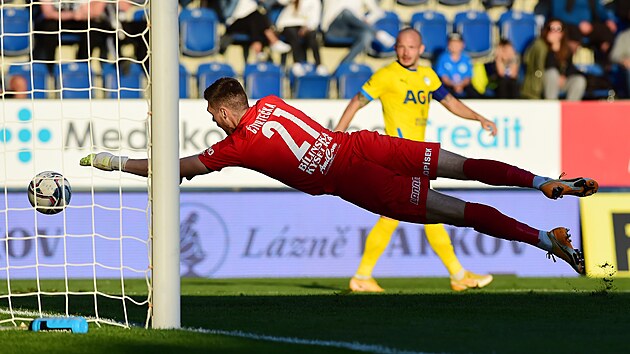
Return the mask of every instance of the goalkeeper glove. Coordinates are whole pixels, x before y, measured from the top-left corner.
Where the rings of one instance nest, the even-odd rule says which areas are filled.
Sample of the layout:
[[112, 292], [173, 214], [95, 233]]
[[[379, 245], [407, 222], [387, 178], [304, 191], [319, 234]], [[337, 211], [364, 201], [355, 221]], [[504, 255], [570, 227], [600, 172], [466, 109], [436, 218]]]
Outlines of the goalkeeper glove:
[[101, 152], [97, 154], [93, 153], [83, 158], [81, 158], [80, 163], [81, 166], [92, 166], [99, 169], [106, 171], [120, 170], [124, 171], [125, 167], [128, 157], [124, 156], [114, 156], [113, 154], [106, 152]]

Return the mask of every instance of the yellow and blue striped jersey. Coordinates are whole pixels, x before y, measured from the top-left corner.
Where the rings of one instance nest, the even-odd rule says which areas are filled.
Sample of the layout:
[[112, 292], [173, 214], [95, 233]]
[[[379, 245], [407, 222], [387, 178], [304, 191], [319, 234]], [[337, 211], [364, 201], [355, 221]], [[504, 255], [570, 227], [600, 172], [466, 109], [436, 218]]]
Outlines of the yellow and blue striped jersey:
[[419, 67], [415, 70], [406, 69], [396, 61], [376, 71], [372, 76], [361, 88], [361, 92], [368, 100], [380, 99], [383, 110], [386, 134], [423, 142], [425, 135], [425, 131], [428, 117], [430, 101], [434, 98], [440, 100], [445, 97], [447, 93], [435, 71], [429, 67]]

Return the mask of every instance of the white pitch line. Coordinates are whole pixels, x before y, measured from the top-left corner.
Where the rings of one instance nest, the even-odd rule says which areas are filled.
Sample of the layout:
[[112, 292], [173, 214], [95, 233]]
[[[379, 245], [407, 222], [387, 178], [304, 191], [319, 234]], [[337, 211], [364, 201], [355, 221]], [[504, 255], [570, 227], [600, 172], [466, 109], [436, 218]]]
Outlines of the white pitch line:
[[[220, 335], [273, 342], [289, 344], [307, 345], [348, 349], [363, 352], [367, 352], [389, 354], [430, 354], [423, 352], [406, 351], [379, 345], [366, 344], [355, 342], [331, 341], [323, 340], [307, 339], [292, 337], [283, 337], [237, 331], [217, 330], [198, 328], [182, 328], [179, 330], [205, 334]], [[21, 310], [13, 310], [13, 315], [29, 317], [39, 317], [40, 313], [35, 311]], [[124, 324], [111, 319], [107, 319], [84, 316], [88, 321], [98, 321], [96, 320], [106, 321], [124, 326]], [[42, 312], [41, 315], [55, 317], [53, 316], [64, 316], [58, 313], [50, 313]], [[11, 311], [0, 308], [0, 314], [11, 314]]]
[[430, 353], [420, 352], [406, 351], [378, 345], [365, 344], [356, 342], [330, 341], [324, 340], [307, 339], [291, 337], [282, 337], [259, 334], [251, 333], [240, 331], [215, 330], [200, 328], [182, 328], [182, 330], [207, 334], [222, 335], [249, 339], [291, 344], [309, 345], [327, 347], [331, 347], [347, 349], [363, 352], [368, 352], [390, 354], [428, 354]]

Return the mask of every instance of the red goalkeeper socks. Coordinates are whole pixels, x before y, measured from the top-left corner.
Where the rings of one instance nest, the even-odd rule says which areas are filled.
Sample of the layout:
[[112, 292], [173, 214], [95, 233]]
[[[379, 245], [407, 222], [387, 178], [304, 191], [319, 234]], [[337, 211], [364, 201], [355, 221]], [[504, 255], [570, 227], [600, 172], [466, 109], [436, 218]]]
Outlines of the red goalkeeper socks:
[[470, 179], [482, 182], [490, 185], [501, 186], [516, 186], [520, 187], [533, 188], [533, 182], [535, 175], [530, 172], [508, 164], [494, 160], [474, 159], [469, 158], [464, 162], [463, 169], [464, 174]]
[[487, 205], [467, 202], [464, 211], [464, 219], [467, 227], [472, 227], [477, 231], [495, 237], [508, 240], [514, 240], [528, 243], [535, 246], [539, 245], [539, 231], [525, 224], [503, 214], [496, 209]]

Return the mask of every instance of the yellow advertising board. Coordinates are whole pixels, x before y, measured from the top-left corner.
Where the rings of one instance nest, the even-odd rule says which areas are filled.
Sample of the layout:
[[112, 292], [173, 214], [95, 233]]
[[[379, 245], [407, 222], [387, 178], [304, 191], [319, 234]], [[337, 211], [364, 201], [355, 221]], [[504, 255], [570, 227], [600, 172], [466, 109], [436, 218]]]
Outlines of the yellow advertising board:
[[617, 276], [630, 277], [630, 193], [600, 193], [588, 198], [580, 199], [581, 207], [582, 233], [587, 275], [595, 277], [605, 277], [613, 274]]

